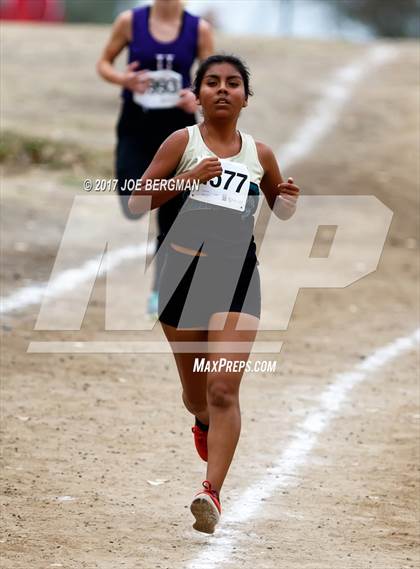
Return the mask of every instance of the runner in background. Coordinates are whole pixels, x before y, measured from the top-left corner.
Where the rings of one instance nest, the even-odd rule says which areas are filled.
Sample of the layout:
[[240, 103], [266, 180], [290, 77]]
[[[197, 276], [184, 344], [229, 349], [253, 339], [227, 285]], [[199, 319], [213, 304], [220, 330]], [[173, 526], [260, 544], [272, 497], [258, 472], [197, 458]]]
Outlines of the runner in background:
[[[97, 66], [98, 73], [106, 80], [122, 87], [122, 106], [117, 127], [116, 172], [119, 193], [124, 214], [130, 219], [138, 219], [128, 210], [128, 200], [131, 192], [125, 188], [126, 180], [137, 180], [144, 173], [162, 142], [174, 131], [195, 124], [196, 98], [190, 90], [191, 80], [191, 68], [196, 60], [203, 60], [213, 53], [213, 39], [211, 26], [205, 21], [185, 11], [181, 0], [155, 0], [151, 6], [141, 7], [121, 13], [114, 23], [110, 38], [104, 49]], [[182, 204], [181, 197], [166, 204], [158, 210], [158, 233], [157, 248], [161, 245]], [[147, 312], [151, 315], [156, 315], [158, 306], [158, 285], [163, 255], [158, 258], [152, 291], [148, 300]], [[128, 52], [128, 64], [125, 71], [120, 72], [114, 68], [114, 60], [126, 47]]]

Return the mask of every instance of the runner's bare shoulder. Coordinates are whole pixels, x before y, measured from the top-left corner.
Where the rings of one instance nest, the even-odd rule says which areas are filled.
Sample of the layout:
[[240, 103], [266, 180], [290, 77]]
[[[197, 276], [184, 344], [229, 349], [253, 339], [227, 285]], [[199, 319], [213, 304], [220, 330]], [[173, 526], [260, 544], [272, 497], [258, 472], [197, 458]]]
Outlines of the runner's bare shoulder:
[[163, 150], [166, 152], [171, 152], [175, 155], [179, 155], [179, 159], [181, 158], [187, 146], [189, 140], [189, 136], [187, 128], [183, 128], [173, 132], [172, 134], [168, 136], [159, 149], [159, 151]]
[[272, 163], [275, 158], [274, 153], [270, 147], [264, 143], [259, 141], [255, 141], [256, 148], [257, 150], [258, 158], [262, 167], [266, 170]]
[[125, 10], [118, 15], [115, 21], [114, 26], [114, 31], [125, 38], [127, 42], [131, 42], [132, 38], [132, 23], [133, 17], [132, 10]]
[[166, 138], [159, 148], [152, 162], [152, 163], [146, 171], [145, 176], [149, 174], [152, 169], [154, 177], [154, 167], [157, 166], [161, 176], [163, 172], [171, 172], [175, 171], [183, 155], [188, 143], [189, 137], [187, 128], [183, 128], [174, 132]]

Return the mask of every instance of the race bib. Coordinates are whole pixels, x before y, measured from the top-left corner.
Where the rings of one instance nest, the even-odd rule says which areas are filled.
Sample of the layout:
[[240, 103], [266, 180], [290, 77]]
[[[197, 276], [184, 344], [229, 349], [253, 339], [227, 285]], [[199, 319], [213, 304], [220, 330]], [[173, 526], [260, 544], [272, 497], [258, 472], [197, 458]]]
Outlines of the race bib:
[[157, 109], [170, 108], [175, 107], [179, 99], [179, 93], [182, 88], [182, 75], [175, 71], [167, 69], [148, 72], [148, 77], [150, 80], [150, 85], [147, 91], [143, 94], [137, 93], [133, 93], [133, 101], [147, 109]]
[[190, 197], [192, 199], [236, 210], [241, 212], [245, 210], [250, 184], [250, 178], [248, 168], [243, 164], [224, 159], [220, 159], [223, 171], [221, 176], [216, 177], [212, 179], [205, 184], [200, 184], [197, 191], [191, 192]]

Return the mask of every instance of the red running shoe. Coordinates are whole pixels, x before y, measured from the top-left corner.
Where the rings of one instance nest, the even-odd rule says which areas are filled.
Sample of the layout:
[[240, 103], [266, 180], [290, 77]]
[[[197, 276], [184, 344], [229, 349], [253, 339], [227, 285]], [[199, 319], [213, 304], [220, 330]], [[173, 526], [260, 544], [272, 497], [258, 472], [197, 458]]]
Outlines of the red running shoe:
[[201, 532], [209, 534], [213, 534], [216, 526], [219, 521], [221, 514], [221, 508], [218, 493], [211, 488], [211, 484], [209, 481], [205, 480], [202, 484], [205, 489], [197, 494], [192, 502], [190, 509], [196, 520], [193, 526], [194, 529]]
[[207, 441], [208, 431], [203, 431], [198, 425], [192, 426], [192, 431], [194, 435], [194, 440], [197, 452], [203, 461], [207, 462], [208, 458], [208, 454]]

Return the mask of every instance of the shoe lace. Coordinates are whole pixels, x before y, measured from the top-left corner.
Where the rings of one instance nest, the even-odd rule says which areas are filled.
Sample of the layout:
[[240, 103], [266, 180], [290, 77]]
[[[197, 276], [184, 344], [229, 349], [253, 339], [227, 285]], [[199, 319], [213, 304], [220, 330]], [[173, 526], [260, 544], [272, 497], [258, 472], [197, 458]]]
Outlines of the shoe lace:
[[211, 484], [208, 480], [204, 480], [206, 481], [203, 481], [202, 485], [208, 493], [212, 494], [217, 500], [218, 502], [220, 501], [219, 494], [217, 491], [212, 489]]

